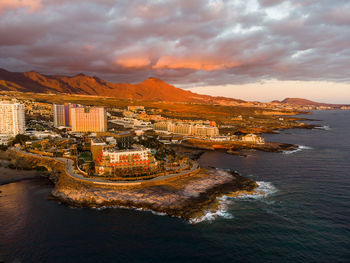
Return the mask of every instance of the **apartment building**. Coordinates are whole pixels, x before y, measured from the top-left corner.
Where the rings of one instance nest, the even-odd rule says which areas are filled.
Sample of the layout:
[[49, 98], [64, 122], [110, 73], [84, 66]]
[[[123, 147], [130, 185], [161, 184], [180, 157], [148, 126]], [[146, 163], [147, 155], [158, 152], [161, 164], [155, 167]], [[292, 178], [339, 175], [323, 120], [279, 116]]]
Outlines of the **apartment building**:
[[8, 102], [7, 101], [3, 101], [1, 102], [0, 103], [0, 134], [5, 134], [9, 135], [14, 136], [18, 134], [23, 134], [25, 131], [25, 108], [24, 104]]

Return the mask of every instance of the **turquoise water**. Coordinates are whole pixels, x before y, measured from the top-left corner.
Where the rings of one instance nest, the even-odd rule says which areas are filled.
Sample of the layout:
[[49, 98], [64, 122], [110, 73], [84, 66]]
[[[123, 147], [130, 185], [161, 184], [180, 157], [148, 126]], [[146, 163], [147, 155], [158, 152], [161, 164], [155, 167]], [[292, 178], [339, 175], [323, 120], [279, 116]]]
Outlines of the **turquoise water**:
[[289, 130], [277, 135], [267, 135], [265, 139], [298, 144], [302, 146], [300, 150], [290, 154], [251, 152], [247, 158], [230, 155], [218, 152], [207, 152], [200, 159], [201, 165], [236, 170], [242, 174], [260, 182], [261, 193], [246, 198], [225, 198], [221, 199], [222, 209], [215, 214], [208, 214], [206, 218], [192, 224], [181, 219], [157, 215], [151, 212], [125, 209], [110, 209], [99, 210], [70, 208], [47, 199], [53, 185], [45, 179], [36, 179], [0, 186], [0, 257], [4, 262], [350, 262], [350, 111], [315, 112], [307, 117], [323, 120], [315, 123], [328, 127], [317, 130]]

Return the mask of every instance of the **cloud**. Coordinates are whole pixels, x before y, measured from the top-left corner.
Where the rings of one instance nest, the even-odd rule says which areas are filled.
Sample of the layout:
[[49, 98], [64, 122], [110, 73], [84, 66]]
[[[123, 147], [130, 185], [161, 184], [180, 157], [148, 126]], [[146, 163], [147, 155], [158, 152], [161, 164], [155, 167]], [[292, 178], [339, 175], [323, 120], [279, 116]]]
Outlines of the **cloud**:
[[23, 8], [24, 7], [29, 8], [29, 11], [32, 12], [36, 11], [42, 8], [42, 5], [41, 0], [0, 0], [0, 13], [5, 10], [7, 9], [7, 10], [19, 8]]
[[78, 0], [74, 1], [62, 0], [0, 1], [0, 35], [5, 37], [0, 38], [0, 66], [12, 71], [36, 70], [44, 73], [74, 74], [83, 72], [117, 82], [121, 81], [138, 82], [149, 76], [155, 76], [182, 86], [201, 85], [220, 85], [258, 82], [263, 79], [311, 81], [329, 81], [349, 83], [350, 79], [348, 72], [350, 57], [349, 45], [350, 41], [350, 5], [344, 0], [323, 1], [315, 0], [298, 1], [252, 0], [204, 0], [144, 1]]
[[115, 62], [119, 65], [123, 67], [130, 68], [143, 68], [149, 65], [150, 65], [150, 59], [146, 57], [136, 56], [138, 57], [117, 58]]
[[185, 58], [173, 56], [162, 56], [153, 67], [155, 69], [185, 69], [202, 70], [207, 71], [218, 70], [235, 67], [240, 65], [239, 62], [233, 62], [235, 61], [227, 62], [221, 61], [217, 59], [213, 58], [209, 58], [205, 56], [193, 57], [190, 56]]

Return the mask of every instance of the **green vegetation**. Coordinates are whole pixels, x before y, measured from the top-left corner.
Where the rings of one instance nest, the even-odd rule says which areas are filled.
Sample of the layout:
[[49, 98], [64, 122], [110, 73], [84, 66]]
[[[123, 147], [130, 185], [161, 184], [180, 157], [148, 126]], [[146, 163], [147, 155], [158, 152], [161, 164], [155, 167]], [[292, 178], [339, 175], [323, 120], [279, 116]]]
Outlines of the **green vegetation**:
[[22, 134], [17, 134], [19, 135], [16, 135], [14, 139], [10, 142], [10, 145], [13, 146], [16, 144], [25, 145], [26, 142], [30, 140], [30, 137], [26, 135]]
[[155, 156], [156, 159], [159, 160], [164, 160], [169, 157], [175, 158], [177, 156], [176, 155], [175, 151], [171, 148], [165, 145], [161, 142], [155, 137], [150, 137], [139, 141], [140, 144], [148, 148], [154, 149], [156, 151]]
[[78, 159], [82, 159], [84, 162], [88, 162], [92, 161], [92, 153], [89, 151], [83, 151], [85, 152], [80, 152], [78, 158]]
[[0, 147], [0, 151], [5, 151], [9, 148], [8, 147], [7, 145], [2, 145], [1, 143]]

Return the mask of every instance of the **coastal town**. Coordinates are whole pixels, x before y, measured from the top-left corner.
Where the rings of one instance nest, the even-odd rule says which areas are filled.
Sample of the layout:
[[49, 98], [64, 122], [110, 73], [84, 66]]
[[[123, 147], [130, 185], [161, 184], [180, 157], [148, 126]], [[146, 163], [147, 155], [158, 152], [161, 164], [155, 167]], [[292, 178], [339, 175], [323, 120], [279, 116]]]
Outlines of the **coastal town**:
[[197, 161], [198, 153], [194, 148], [204, 150], [208, 148], [199, 145], [195, 147], [185, 145], [192, 140], [213, 143], [242, 143], [242, 145], [266, 145], [263, 137], [254, 134], [220, 135], [219, 129], [214, 121], [204, 120], [182, 120], [165, 117], [160, 114], [153, 114], [157, 109], [148, 109], [143, 106], [129, 106], [120, 109], [108, 110], [104, 107], [70, 103], [58, 104], [51, 104], [29, 100], [10, 99], [0, 101], [1, 151], [5, 152], [8, 168], [44, 171], [55, 185], [51, 195], [65, 203], [76, 206], [94, 206], [113, 205], [146, 208], [176, 216], [188, 218], [202, 211], [203, 205], [208, 206], [216, 197], [215, 193], [223, 191], [242, 190], [252, 191], [256, 186], [255, 182], [234, 173], [228, 173], [218, 177], [215, 172], [207, 169], [201, 169]]
[[[327, 109], [308, 106], [300, 106], [273, 102], [268, 104], [261, 103], [252, 105], [231, 106], [231, 112], [220, 112], [225, 106], [216, 107], [216, 116], [211, 118], [210, 110], [212, 106], [180, 104], [181, 108], [191, 107], [188, 112], [180, 113], [177, 109], [177, 104], [168, 104], [166, 109], [161, 103], [138, 102], [132, 101], [130, 105], [123, 101], [106, 101], [104, 105], [95, 105], [96, 101], [93, 96], [71, 96], [72, 103], [67, 95], [63, 103], [54, 102], [53, 96], [41, 94], [13, 93], [8, 92], [0, 94], [0, 143], [3, 148], [16, 145], [26, 152], [39, 153], [46, 156], [68, 158], [73, 160], [78, 171], [85, 176], [105, 178], [111, 180], [134, 180], [142, 178], [153, 178], [161, 175], [179, 172], [191, 168], [195, 162], [194, 158], [177, 149], [218, 150], [223, 150], [230, 154], [245, 155], [238, 152], [245, 149], [252, 149], [266, 151], [275, 151], [294, 150], [293, 145], [266, 142], [262, 134], [265, 132], [272, 133], [282, 129], [297, 128], [313, 128], [314, 126], [303, 122], [303, 118], [296, 118], [290, 115], [303, 113], [305, 109]], [[211, 119], [204, 119], [205, 115]], [[80, 103], [76, 103], [78, 97]]]
[[[189, 157], [178, 155], [170, 145], [182, 145], [195, 140], [206, 143], [244, 143], [260, 145], [265, 145], [264, 138], [255, 134], [227, 135], [221, 135], [215, 121], [203, 120], [182, 120], [166, 118], [158, 114], [148, 114], [155, 109], [146, 110], [144, 106], [129, 106], [124, 109], [110, 113], [103, 107], [86, 106], [68, 103], [60, 105], [56, 104], [50, 105], [42, 103], [32, 103], [22, 104], [15, 100], [0, 102], [1, 126], [1, 145], [16, 145], [27, 152], [40, 154], [45, 156], [69, 158], [75, 160], [78, 171], [89, 177], [94, 176], [121, 180], [128, 177], [137, 178], [147, 177], [148, 178], [189, 169], [193, 164]], [[29, 116], [41, 115], [42, 119], [34, 119]], [[26, 123], [26, 114], [30, 118]]]
[[267, 0], [135, 1], [0, 0], [0, 263], [97, 263], [101, 262], [152, 263], [233, 263], [279, 262], [283, 263], [338, 262], [350, 263], [350, 79], [348, 69], [350, 65], [350, 0], [318, 1]]
[[44, 171], [55, 185], [51, 195], [63, 202], [76, 206], [98, 206], [113, 205], [148, 209], [186, 218], [190, 218], [216, 204], [215, 200], [218, 193], [244, 192], [249, 193], [257, 187], [257, 183], [232, 171], [218, 175], [216, 171], [208, 167], [201, 168], [197, 160], [205, 151], [222, 151], [244, 159], [251, 150], [271, 152], [295, 151], [298, 145], [265, 141], [263, 134], [291, 128], [310, 129], [317, 126], [306, 123], [308, 119], [294, 117], [295, 114], [305, 113], [297, 105], [289, 109], [262, 107], [232, 106], [174, 103], [126, 101], [114, 99], [110, 101], [92, 96], [71, 95], [71, 96], [39, 94], [15, 93], [6, 93], [1, 95], [0, 108], [0, 147], [9, 168]]

